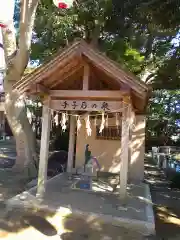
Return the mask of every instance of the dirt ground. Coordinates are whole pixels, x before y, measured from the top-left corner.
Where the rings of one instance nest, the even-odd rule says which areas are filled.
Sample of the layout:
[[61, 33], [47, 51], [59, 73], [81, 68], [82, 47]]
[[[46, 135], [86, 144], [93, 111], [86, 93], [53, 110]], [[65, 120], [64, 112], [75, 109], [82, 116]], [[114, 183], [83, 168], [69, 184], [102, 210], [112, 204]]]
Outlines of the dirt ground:
[[180, 238], [180, 190], [172, 190], [169, 188], [169, 184], [164, 175], [164, 173], [157, 168], [150, 159], [145, 161], [145, 177], [147, 182], [150, 183], [150, 187], [151, 191], [152, 199], [154, 206], [155, 218], [156, 232], [158, 239], [167, 240], [179, 240]]
[[4, 171], [0, 176], [1, 187], [0, 189], [2, 196], [0, 216], [0, 239], [6, 240], [37, 239], [46, 240], [51, 239], [56, 240], [81, 240], [85, 239], [92, 240], [112, 240], [110, 239], [119, 240], [125, 239], [130, 240], [140, 240], [146, 239], [142, 234], [142, 233], [121, 227], [112, 226], [111, 224], [105, 224], [95, 219], [84, 219], [66, 212], [57, 213], [50, 211], [43, 212], [35, 208], [30, 210], [14, 209], [8, 212], [7, 212], [4, 204], [6, 199], [20, 192], [22, 187], [23, 190], [23, 185], [19, 184], [18, 178], [17, 178], [8, 172]]
[[141, 240], [145, 239], [141, 234], [132, 230], [114, 226], [110, 224], [104, 224], [100, 222], [95, 219], [85, 219], [69, 214], [62, 216], [62, 214], [54, 214], [53, 212], [45, 213], [38, 211], [33, 213], [31, 212], [21, 212], [16, 210], [16, 211], [10, 213], [9, 218], [8, 216], [4, 219], [0, 221], [0, 238], [10, 240], [33, 239], [49, 240], [47, 239], [70, 240], [86, 240], [84, 239], [93, 240], [112, 240], [110, 239], [119, 240], [125, 239], [130, 240]]
[[58, 240], [79, 240], [83, 239], [96, 240], [108, 240], [112, 239], [117, 240], [135, 240], [148, 239], [175, 240], [180, 239], [180, 191], [175, 190], [171, 190], [168, 188], [168, 184], [162, 172], [156, 168], [152, 162], [149, 160], [145, 162], [145, 180], [149, 183], [151, 188], [152, 198], [154, 205], [156, 228], [157, 237], [145, 237], [140, 233], [132, 230], [101, 223], [95, 219], [86, 219], [86, 220], [68, 213], [58, 214], [49, 211], [43, 212], [36, 209], [30, 210], [32, 211], [14, 209], [7, 214], [5, 210], [5, 200], [22, 191], [24, 186], [18, 181], [19, 177], [13, 174], [9, 171], [0, 171], [0, 178], [0, 239], [14, 240], [29, 239], [38, 239], [45, 240], [49, 239]]
[[[37, 239], [45, 240], [49, 239], [68, 240], [79, 240], [83, 239], [96, 240], [109, 240], [113, 239], [116, 240], [120, 240], [124, 239], [131, 240], [131, 239], [138, 240], [144, 239], [144, 237], [141, 233], [137, 232], [124, 228], [113, 226], [110, 224], [105, 224], [100, 222], [95, 219], [84, 219], [69, 213], [57, 213], [50, 211], [43, 212], [35, 208], [30, 210], [14, 209], [7, 211], [6, 206], [6, 200], [16, 195], [24, 190], [24, 184], [22, 180], [22, 176], [9, 170], [0, 169], [0, 239], [14, 240], [29, 239]], [[0, 152], [6, 148], [8, 153], [5, 154], [11, 154], [11, 150], [14, 151], [12, 144], [10, 145], [7, 144], [3, 145], [1, 144], [0, 148]]]

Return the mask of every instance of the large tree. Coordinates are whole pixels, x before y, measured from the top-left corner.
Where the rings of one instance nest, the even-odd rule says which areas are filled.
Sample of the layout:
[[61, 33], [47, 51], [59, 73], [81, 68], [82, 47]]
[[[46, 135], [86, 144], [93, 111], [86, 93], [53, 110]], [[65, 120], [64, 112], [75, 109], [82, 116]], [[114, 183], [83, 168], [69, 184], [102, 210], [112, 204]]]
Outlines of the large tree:
[[[159, 0], [152, 1], [150, 0], [132, 0], [128, 1], [106, 0], [78, 0], [73, 8], [65, 14], [57, 9], [51, 4], [51, 0], [43, 0], [39, 5], [35, 22], [36, 41], [32, 45], [32, 59], [37, 59], [42, 62], [60, 48], [64, 47], [67, 43], [78, 37], [83, 37], [88, 41], [92, 41], [103, 51], [112, 58], [127, 67], [137, 75], [141, 76], [145, 74], [144, 80], [150, 84], [154, 84], [155, 88], [161, 88], [166, 81], [166, 87], [171, 89], [179, 87], [179, 65], [177, 64], [179, 60], [179, 47], [172, 44], [172, 40], [177, 38], [178, 34], [180, 21], [178, 12], [179, 6], [179, 1], [164, 1], [161, 8], [157, 8]], [[164, 17], [167, 13], [168, 9], [168, 18]], [[170, 73], [169, 68], [174, 70]]]
[[[4, 30], [5, 49], [7, 64], [7, 70], [4, 85], [6, 96], [6, 112], [9, 123], [16, 139], [17, 149], [17, 164], [23, 165], [30, 162], [36, 157], [35, 144], [35, 137], [26, 116], [26, 109], [24, 100], [20, 98], [18, 92], [13, 91], [12, 87], [14, 83], [22, 78], [29, 60], [38, 60], [41, 64], [58, 49], [63, 47], [76, 38], [83, 38], [96, 45], [110, 57], [128, 68], [140, 77], [145, 75], [144, 80], [151, 84], [156, 88], [162, 88], [162, 86], [173, 89], [179, 87], [179, 65], [177, 64], [179, 57], [179, 48], [172, 45], [172, 39], [177, 36], [179, 21], [178, 8], [179, 10], [179, 1], [164, 1], [159, 9], [159, 0], [132, 0], [128, 1], [108, 0], [79, 0], [75, 1], [74, 7], [64, 12], [58, 9], [53, 5], [52, 0], [16, 0], [15, 26], [17, 30], [15, 35], [14, 24], [9, 25], [10, 30]], [[173, 71], [168, 70], [173, 68]]]
[[[16, 3], [20, 5], [19, 30], [17, 36], [16, 33], [12, 15], [12, 21], [8, 23], [8, 27], [3, 30], [4, 45], [6, 64], [6, 74], [4, 80], [5, 102], [5, 108], [6, 114], [8, 121], [13, 133], [16, 140], [17, 158], [16, 163], [18, 166], [18, 168], [29, 164], [36, 156], [35, 145], [35, 137], [30, 124], [27, 118], [26, 111], [26, 106], [25, 101], [23, 96], [20, 96], [18, 92], [13, 89], [13, 85], [23, 77], [26, 68], [29, 61], [29, 56], [30, 52], [32, 35], [35, 17], [36, 11], [38, 4], [39, 0], [23, 0], [19, 3], [17, 0]], [[15, 1], [12, 1], [12, 4], [15, 4]]]

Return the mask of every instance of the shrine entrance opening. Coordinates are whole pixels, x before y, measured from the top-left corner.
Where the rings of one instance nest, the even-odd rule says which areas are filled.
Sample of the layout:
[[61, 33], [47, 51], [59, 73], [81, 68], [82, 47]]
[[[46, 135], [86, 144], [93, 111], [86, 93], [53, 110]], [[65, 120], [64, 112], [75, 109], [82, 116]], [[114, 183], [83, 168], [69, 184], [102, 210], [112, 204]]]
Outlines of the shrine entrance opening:
[[[120, 198], [126, 199], [126, 191], [130, 162], [133, 162], [133, 175], [142, 180], [144, 172], [144, 141], [145, 123], [143, 114], [145, 110], [150, 90], [147, 85], [142, 82], [133, 75], [123, 69], [118, 65], [100, 53], [95, 49], [83, 41], [79, 41], [70, 46], [48, 63], [41, 66], [32, 73], [25, 77], [23, 81], [16, 84], [14, 87], [21, 93], [25, 92], [30, 95], [34, 94], [43, 96], [42, 130], [41, 141], [37, 197], [43, 198], [45, 191], [47, 176], [47, 163], [49, 147], [49, 140], [52, 116], [52, 112], [60, 113], [61, 117], [60, 121], [62, 130], [66, 131], [68, 118], [70, 126], [68, 156], [67, 171], [71, 173], [73, 166], [73, 159], [76, 154], [76, 161], [83, 165], [83, 159], [86, 141], [91, 139], [91, 147], [92, 145], [96, 156], [100, 148], [103, 152], [106, 147], [107, 152], [112, 151], [105, 162], [105, 155], [101, 154], [101, 160], [105, 168], [110, 161], [114, 164], [112, 159], [115, 155], [119, 162], [118, 166], [120, 174]], [[114, 127], [122, 132], [117, 136], [113, 135], [115, 131], [113, 129], [111, 137], [117, 140], [116, 143], [106, 139], [107, 143], [102, 143], [98, 146], [94, 133], [102, 134], [108, 119], [113, 116], [115, 120]], [[97, 119], [98, 125], [94, 127], [94, 119]], [[75, 149], [75, 142], [77, 138], [77, 143]], [[118, 147], [118, 151], [114, 152], [114, 150]], [[141, 118], [138, 117], [141, 113]]]

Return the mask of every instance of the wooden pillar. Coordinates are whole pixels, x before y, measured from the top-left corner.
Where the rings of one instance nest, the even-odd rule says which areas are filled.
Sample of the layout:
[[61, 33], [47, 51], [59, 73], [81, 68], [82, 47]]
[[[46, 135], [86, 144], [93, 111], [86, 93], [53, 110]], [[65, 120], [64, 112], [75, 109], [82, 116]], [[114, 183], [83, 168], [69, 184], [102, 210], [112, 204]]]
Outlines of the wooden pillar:
[[47, 104], [43, 105], [42, 120], [42, 131], [41, 135], [40, 154], [39, 168], [38, 179], [38, 184], [36, 197], [41, 198], [39, 199], [43, 198], [45, 191], [45, 186], [47, 178], [47, 168], [48, 162], [49, 146], [50, 128], [51, 115], [51, 111], [49, 107], [49, 104], [45, 103]]
[[144, 167], [145, 147], [145, 133], [146, 119], [145, 115], [136, 115], [135, 117], [134, 126], [132, 131], [131, 148], [131, 154], [130, 167], [129, 176], [131, 181], [134, 182], [141, 182], [144, 178]]
[[122, 104], [124, 105], [122, 113], [122, 123], [121, 142], [121, 159], [120, 178], [120, 189], [119, 191], [120, 195], [120, 199], [124, 200], [126, 199], [127, 191], [128, 170], [129, 160], [129, 143], [130, 131], [130, 127], [129, 118], [130, 118], [129, 114], [129, 109], [127, 104]]
[[74, 116], [70, 116], [70, 125], [69, 140], [68, 158], [67, 167], [67, 172], [70, 173], [72, 172], [73, 165], [74, 151], [75, 138], [76, 122], [76, 117]]

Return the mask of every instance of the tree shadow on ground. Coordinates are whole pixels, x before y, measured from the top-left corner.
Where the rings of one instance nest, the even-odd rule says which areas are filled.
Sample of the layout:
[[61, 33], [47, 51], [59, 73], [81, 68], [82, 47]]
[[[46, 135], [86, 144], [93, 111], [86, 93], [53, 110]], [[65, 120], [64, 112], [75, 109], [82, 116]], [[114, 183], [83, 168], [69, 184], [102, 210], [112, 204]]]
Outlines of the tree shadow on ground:
[[6, 214], [0, 221], [0, 229], [7, 233], [7, 235], [10, 233], [17, 233], [31, 226], [43, 234], [47, 236], [53, 236], [57, 234], [57, 230], [55, 229], [53, 225], [46, 220], [47, 217], [52, 217], [55, 213], [55, 212], [47, 210], [46, 211], [34, 209], [17, 209], [15, 208], [10, 211], [6, 213]]
[[180, 191], [178, 190], [170, 189], [169, 186], [169, 180], [168, 182], [163, 171], [157, 168], [157, 167], [150, 158], [145, 160], [145, 178], [148, 183], [150, 183], [150, 186], [153, 204], [155, 216], [155, 220], [156, 230], [157, 236], [161, 239], [180, 239]]
[[[57, 214], [52, 222], [47, 216], [53, 219], [54, 212], [44, 211], [34, 211], [30, 210], [14, 209], [4, 219], [0, 221], [0, 228], [3, 232], [0, 231], [0, 238], [6, 237], [11, 233], [20, 233], [27, 229], [31, 227], [38, 231], [45, 236], [45, 238], [41, 237], [44, 239], [55, 236], [62, 240], [86, 240], [84, 239], [93, 240], [118, 240], [122, 239], [131, 240], [140, 240], [146, 239], [141, 232], [138, 232], [134, 230], [122, 227], [110, 225], [112, 223], [106, 224], [100, 221], [99, 218], [87, 217], [83, 217], [73, 214], [69, 214], [63, 217], [61, 213], [55, 213]], [[32, 231], [27, 231], [26, 235], [22, 235], [28, 238]], [[36, 236], [36, 232], [35, 235], [32, 236]]]
[[93, 240], [121, 240], [119, 239], [133, 240], [131, 239], [138, 240], [145, 239], [145, 237], [142, 233], [134, 231], [131, 229], [126, 228], [118, 226], [113, 226], [113, 225], [101, 222], [96, 218], [87, 218], [85, 219], [80, 217], [69, 215], [69, 217], [65, 218], [63, 224], [66, 231], [59, 236], [63, 240], [86, 240], [84, 239]]

